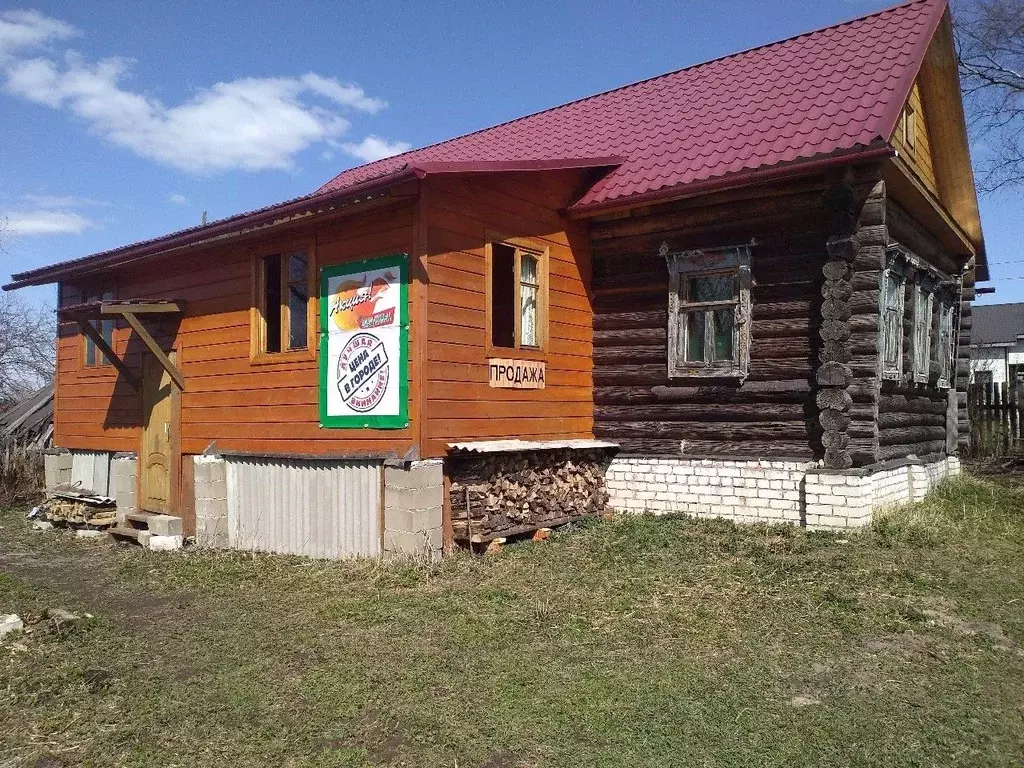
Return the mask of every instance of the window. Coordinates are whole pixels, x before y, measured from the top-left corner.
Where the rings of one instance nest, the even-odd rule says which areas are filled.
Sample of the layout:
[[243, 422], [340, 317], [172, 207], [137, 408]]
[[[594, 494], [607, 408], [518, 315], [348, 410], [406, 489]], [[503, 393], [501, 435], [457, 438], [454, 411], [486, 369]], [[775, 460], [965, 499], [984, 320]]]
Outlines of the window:
[[915, 111], [911, 105], [907, 104], [904, 109], [902, 116], [902, 121], [903, 141], [907, 148], [912, 150], [915, 148], [916, 136], [916, 115]]
[[939, 369], [939, 375], [937, 385], [941, 388], [951, 388], [955, 374], [955, 359], [956, 355], [954, 326], [955, 322], [955, 304], [956, 296], [951, 292], [947, 291], [941, 297], [939, 307], [937, 350]]
[[973, 377], [974, 383], [983, 385], [986, 384], [992, 384], [994, 380], [994, 373], [990, 370], [979, 370], [974, 372]]
[[749, 365], [750, 267], [751, 259], [749, 246], [670, 252], [667, 243], [663, 243], [660, 252], [667, 260], [670, 281], [668, 323], [668, 372], [670, 377], [701, 376], [709, 377], [746, 376]]
[[931, 356], [931, 343], [934, 293], [932, 283], [925, 275], [918, 271], [915, 283], [914, 300], [914, 319], [912, 344], [913, 378], [916, 383], [927, 383], [929, 379]]
[[882, 305], [881, 319], [882, 379], [899, 379], [903, 372], [903, 320], [906, 282], [906, 261], [898, 251], [889, 251], [886, 256], [886, 267], [882, 275], [881, 301]]
[[310, 308], [312, 294], [311, 285], [312, 273], [308, 251], [304, 249], [262, 256], [256, 258], [255, 350], [255, 354], [277, 354], [285, 352], [306, 351], [311, 349], [309, 341], [313, 332], [310, 326], [315, 313]]
[[[104, 353], [100, 350], [92, 339], [84, 335], [84, 364], [88, 367], [107, 365], [111, 364]], [[115, 324], [114, 318], [99, 320], [93, 320], [89, 321], [98, 331], [107, 345], [113, 348], [113, 332]], [[114, 292], [109, 290], [100, 292], [86, 293], [83, 298], [83, 303], [90, 303], [102, 301], [110, 301], [114, 299]]]
[[501, 242], [493, 242], [488, 245], [489, 261], [489, 299], [488, 303], [491, 346], [500, 348], [531, 349], [543, 349], [546, 332], [546, 294], [545, 290], [546, 252]]

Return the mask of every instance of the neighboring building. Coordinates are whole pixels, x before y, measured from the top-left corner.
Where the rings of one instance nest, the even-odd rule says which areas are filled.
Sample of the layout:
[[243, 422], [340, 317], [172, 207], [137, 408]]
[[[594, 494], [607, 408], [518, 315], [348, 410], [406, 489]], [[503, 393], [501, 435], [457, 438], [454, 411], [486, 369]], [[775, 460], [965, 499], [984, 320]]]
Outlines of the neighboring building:
[[994, 383], [999, 384], [1024, 378], [1024, 303], [1009, 303], [974, 307], [972, 317], [970, 377], [971, 383]]
[[519, 532], [601, 509], [606, 485], [611, 507], [842, 527], [864, 524], [879, 505], [915, 497], [958, 466], [957, 442], [964, 438], [968, 332], [974, 282], [988, 279], [948, 11], [944, 0], [919, 0], [863, 18], [681, 70], [344, 172], [311, 195], [166, 236], [20, 274], [9, 287], [60, 283], [60, 320], [55, 441], [83, 462], [110, 461], [128, 505], [180, 515], [203, 543], [330, 556], [436, 550], [446, 541]]

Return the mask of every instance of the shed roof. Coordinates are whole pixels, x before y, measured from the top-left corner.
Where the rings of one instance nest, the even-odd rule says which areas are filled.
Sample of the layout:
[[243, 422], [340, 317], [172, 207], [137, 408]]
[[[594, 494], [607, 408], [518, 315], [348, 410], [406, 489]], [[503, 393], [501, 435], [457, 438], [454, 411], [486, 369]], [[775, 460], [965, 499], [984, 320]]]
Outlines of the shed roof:
[[344, 171], [311, 194], [251, 212], [64, 263], [14, 275], [8, 288], [51, 282], [71, 273], [98, 269], [248, 229], [329, 206], [339, 199], [373, 192], [426, 173], [534, 170], [562, 167], [609, 167], [570, 207], [580, 213], [754, 181], [780, 170], [885, 150], [931, 40], [946, 10], [947, 0], [914, 0], [859, 18], [648, 79], [406, 153]]
[[1016, 343], [1019, 337], [1024, 336], [1024, 302], [973, 306], [972, 313], [971, 346]]

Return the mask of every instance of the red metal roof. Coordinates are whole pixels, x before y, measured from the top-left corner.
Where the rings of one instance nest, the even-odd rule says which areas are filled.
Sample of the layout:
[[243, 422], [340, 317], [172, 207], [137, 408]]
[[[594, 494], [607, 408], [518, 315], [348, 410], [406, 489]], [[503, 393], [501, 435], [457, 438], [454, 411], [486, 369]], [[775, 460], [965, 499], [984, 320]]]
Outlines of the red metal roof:
[[578, 157], [619, 156], [624, 162], [597, 182], [573, 205], [574, 210], [602, 207], [760, 169], [850, 151], [888, 141], [930, 41], [946, 7], [946, 0], [918, 0], [844, 23], [646, 80], [417, 150], [347, 170], [320, 188], [319, 192], [336, 191], [408, 165], [430, 162], [515, 161]]
[[571, 209], [579, 211], [636, 203], [682, 192], [693, 193], [797, 168], [808, 170], [810, 163], [884, 147], [893, 130], [928, 46], [946, 8], [947, 0], [915, 0], [860, 18], [625, 86], [430, 146], [345, 171], [309, 195], [159, 237], [15, 275], [6, 289], [51, 282], [66, 276], [109, 267], [249, 229], [293, 215], [324, 209], [338, 202], [377, 191], [406, 179], [442, 172], [485, 172], [604, 166], [611, 170], [584, 193]]

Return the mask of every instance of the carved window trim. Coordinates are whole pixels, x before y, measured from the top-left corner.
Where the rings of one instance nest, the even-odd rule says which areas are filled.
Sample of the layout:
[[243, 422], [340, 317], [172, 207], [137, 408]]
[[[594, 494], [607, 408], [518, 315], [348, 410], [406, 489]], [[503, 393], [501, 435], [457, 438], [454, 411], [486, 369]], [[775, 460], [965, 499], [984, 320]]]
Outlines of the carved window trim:
[[918, 269], [915, 279], [911, 347], [911, 354], [914, 383], [927, 384], [930, 377], [930, 366], [932, 358], [932, 339], [935, 291], [937, 287], [937, 279]]
[[937, 327], [936, 353], [938, 357], [939, 371], [937, 385], [939, 389], [948, 389], [952, 388], [955, 376], [957, 341], [957, 318], [960, 299], [960, 285], [946, 286], [939, 291], [939, 305]]
[[[900, 250], [892, 249], [886, 252], [886, 266], [881, 275], [879, 302], [880, 307], [879, 342], [879, 350], [881, 358], [881, 378], [887, 380], [899, 380], [903, 374], [903, 322], [908, 269], [909, 265], [905, 255]], [[893, 290], [889, 290], [891, 282]]]
[[[745, 379], [749, 372], [751, 300], [751, 246], [739, 245], [671, 252], [667, 242], [660, 245], [659, 254], [666, 259], [669, 275], [668, 320], [668, 377], [673, 378], [732, 378]], [[705, 321], [705, 352], [703, 361], [686, 360], [688, 315], [699, 312], [709, 314], [732, 307], [733, 311], [732, 359], [726, 360], [713, 360], [711, 322]], [[735, 297], [728, 300], [698, 303], [690, 301], [687, 295], [687, 285], [690, 278], [718, 275], [735, 275]]]

